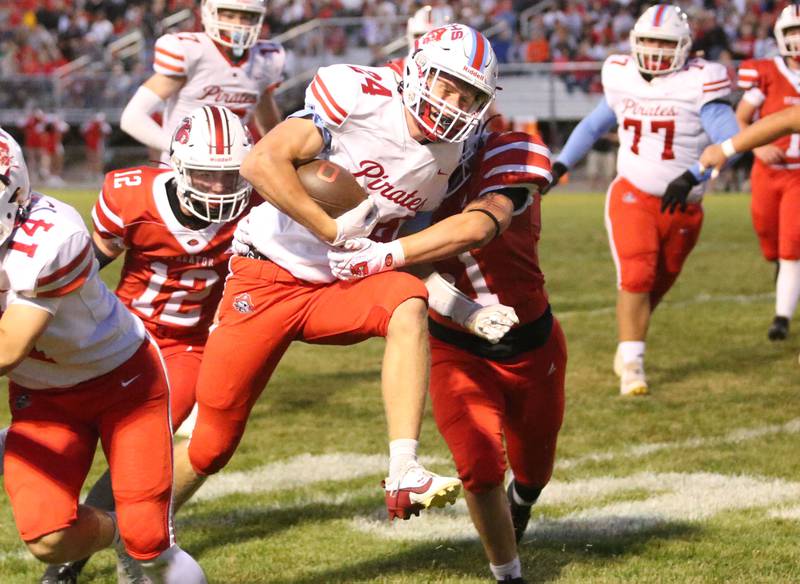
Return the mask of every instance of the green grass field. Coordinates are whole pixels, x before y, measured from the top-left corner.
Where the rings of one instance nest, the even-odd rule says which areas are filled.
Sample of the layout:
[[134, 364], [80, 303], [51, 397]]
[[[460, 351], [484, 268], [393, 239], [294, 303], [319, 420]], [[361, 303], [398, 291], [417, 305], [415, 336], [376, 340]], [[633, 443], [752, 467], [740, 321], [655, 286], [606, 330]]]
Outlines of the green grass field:
[[[553, 193], [545, 199], [541, 256], [554, 310], [564, 326], [569, 344], [566, 414], [553, 481], [544, 492], [520, 553], [529, 582], [740, 582], [800, 582], [800, 479], [798, 389], [800, 334], [781, 344], [769, 344], [765, 333], [773, 313], [773, 268], [762, 260], [749, 222], [748, 197], [715, 195], [707, 198], [704, 232], [679, 281], [655, 315], [648, 345], [647, 365], [652, 394], [645, 398], [621, 399], [611, 365], [615, 344], [613, 267], [607, 248], [601, 196]], [[208, 483], [176, 519], [180, 544], [202, 562], [211, 583], [443, 582], [478, 583], [490, 581], [486, 562], [461, 501], [453, 508], [392, 525], [386, 523], [379, 483], [385, 468], [386, 443], [379, 383], [382, 340], [347, 348], [293, 346], [254, 411], [241, 446], [227, 469]], [[43, 567], [24, 552], [7, 501], [0, 506], [0, 583], [36, 582]], [[430, 418], [425, 421], [421, 448], [434, 470], [453, 472], [447, 450]], [[115, 582], [113, 555], [104, 551], [88, 565], [84, 582]], [[68, 191], [61, 196], [87, 212], [96, 194]], [[4, 405], [0, 422], [10, 419]], [[98, 459], [92, 478], [103, 468]]]

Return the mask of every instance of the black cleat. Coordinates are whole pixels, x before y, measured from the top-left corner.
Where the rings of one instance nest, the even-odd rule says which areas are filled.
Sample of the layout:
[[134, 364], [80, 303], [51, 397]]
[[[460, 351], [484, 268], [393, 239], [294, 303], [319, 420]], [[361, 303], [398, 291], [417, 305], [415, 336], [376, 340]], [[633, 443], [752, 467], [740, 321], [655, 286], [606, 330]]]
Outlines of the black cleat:
[[771, 325], [768, 330], [768, 338], [772, 341], [784, 340], [788, 337], [789, 329], [789, 319], [785, 317], [775, 316]]
[[[514, 480], [508, 484], [507, 494], [515, 535], [516, 543], [520, 542], [524, 534], [530, 519], [532, 505], [521, 505], [515, 502], [513, 495], [513, 491]], [[515, 579], [513, 582], [517, 582]]]
[[76, 569], [72, 562], [65, 564], [59, 564], [49, 565], [45, 571], [40, 581], [40, 584], [78, 584], [78, 576], [82, 567], [86, 563], [81, 563], [80, 567]]

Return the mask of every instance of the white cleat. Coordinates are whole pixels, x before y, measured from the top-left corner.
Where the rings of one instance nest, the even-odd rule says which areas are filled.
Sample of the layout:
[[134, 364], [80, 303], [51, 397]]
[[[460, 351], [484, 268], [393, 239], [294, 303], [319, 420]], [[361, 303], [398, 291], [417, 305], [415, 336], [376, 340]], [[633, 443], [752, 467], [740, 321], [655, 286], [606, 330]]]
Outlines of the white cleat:
[[120, 546], [115, 549], [117, 556], [117, 584], [152, 584], [151, 580], [145, 575], [139, 563], [127, 553], [124, 547]]
[[432, 507], [444, 507], [449, 504], [454, 504], [461, 489], [461, 482], [458, 478], [444, 477], [440, 476], [427, 470], [420, 464], [414, 462], [409, 464], [397, 480], [390, 482], [387, 478], [383, 483], [385, 494], [385, 500], [390, 521], [397, 517], [404, 520], [408, 519], [413, 515], [418, 516], [420, 511]]
[[644, 364], [641, 359], [622, 365], [620, 384], [620, 394], [623, 396], [643, 396], [648, 394], [648, 387], [644, 368]]

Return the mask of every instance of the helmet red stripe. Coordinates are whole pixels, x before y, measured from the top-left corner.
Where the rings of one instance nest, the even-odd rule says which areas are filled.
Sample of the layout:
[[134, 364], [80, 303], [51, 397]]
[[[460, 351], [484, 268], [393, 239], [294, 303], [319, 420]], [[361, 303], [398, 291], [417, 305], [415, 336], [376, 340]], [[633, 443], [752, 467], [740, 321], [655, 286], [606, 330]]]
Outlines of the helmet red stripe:
[[210, 107], [211, 113], [214, 121], [215, 131], [215, 154], [224, 154], [225, 142], [224, 126], [223, 125], [222, 116], [219, 109], [215, 107]]
[[667, 5], [662, 4], [658, 6], [654, 19], [653, 26], [659, 27], [662, 21], [663, 15], [667, 7]]
[[485, 53], [485, 39], [483, 35], [479, 32], [475, 30], [474, 37], [475, 35], [476, 46], [474, 52], [473, 59], [470, 66], [475, 69], [480, 70], [481, 71]]

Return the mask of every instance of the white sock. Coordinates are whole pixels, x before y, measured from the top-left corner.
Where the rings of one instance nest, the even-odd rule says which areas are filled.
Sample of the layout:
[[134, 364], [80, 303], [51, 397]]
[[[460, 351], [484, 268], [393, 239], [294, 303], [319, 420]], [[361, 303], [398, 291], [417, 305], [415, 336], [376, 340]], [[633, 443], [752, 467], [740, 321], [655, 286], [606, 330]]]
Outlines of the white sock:
[[153, 584], [208, 584], [201, 567], [191, 556], [175, 544], [153, 559], [139, 562], [144, 572]]
[[489, 564], [490, 569], [496, 580], [503, 581], [506, 577], [517, 578], [521, 578], [521, 565], [519, 557], [517, 556], [510, 562], [500, 565]]
[[626, 364], [639, 360], [643, 360], [645, 352], [645, 341], [621, 341], [618, 347], [623, 363]]
[[779, 270], [776, 285], [776, 304], [775, 315], [791, 319], [793, 315], [800, 296], [800, 260], [789, 260], [779, 259]]
[[389, 446], [390, 451], [389, 472], [389, 476], [390, 482], [398, 478], [408, 464], [417, 460], [417, 449], [418, 441], [414, 439], [399, 439], [390, 441]]

